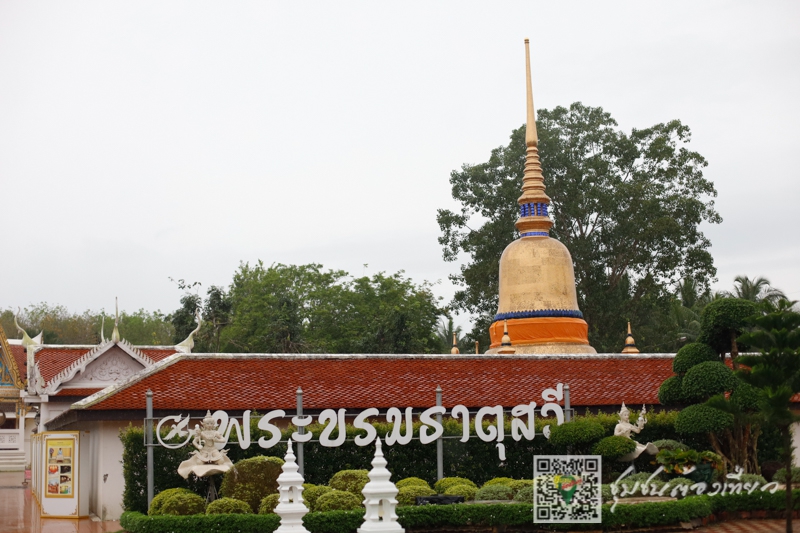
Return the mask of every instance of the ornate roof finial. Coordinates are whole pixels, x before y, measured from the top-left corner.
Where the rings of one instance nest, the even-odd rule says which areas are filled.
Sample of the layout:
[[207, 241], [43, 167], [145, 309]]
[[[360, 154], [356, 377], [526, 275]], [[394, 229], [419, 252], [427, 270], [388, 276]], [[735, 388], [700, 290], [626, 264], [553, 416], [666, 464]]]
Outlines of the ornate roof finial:
[[112, 342], [119, 343], [121, 340], [120, 334], [118, 328], [119, 320], [118, 301], [118, 297], [115, 297], [115, 315], [114, 328], [112, 334]]
[[189, 335], [186, 339], [177, 345], [175, 347], [178, 352], [185, 353], [191, 353], [194, 346], [193, 336], [198, 332], [202, 325], [202, 321], [200, 313], [200, 308], [197, 306], [195, 314], [195, 319], [197, 326]]
[[475, 343], [475, 353], [478, 354], [480, 353], [479, 348], [479, 341], [476, 340]]
[[104, 323], [105, 317], [104, 313], [103, 313], [101, 321], [101, 327], [100, 334], [101, 344], [105, 344], [106, 340], [104, 336]]
[[512, 345], [510, 337], [508, 333], [508, 327], [507, 320], [504, 320], [504, 334], [501, 341], [501, 346], [497, 353], [500, 354], [514, 354], [517, 352]]
[[30, 346], [33, 346], [42, 344], [43, 331], [39, 333], [36, 337], [32, 338], [28, 335], [26, 331], [19, 325], [17, 317], [21, 312], [21, 308], [18, 307], [18, 311], [14, 316], [14, 323], [17, 329], [22, 335], [22, 340], [21, 344], [26, 348]]
[[460, 351], [457, 344], [457, 339], [456, 334], [454, 331], [453, 336], [451, 354], [460, 354]]
[[535, 121], [535, 112], [533, 100], [530, 61], [529, 40], [525, 38], [526, 64], [527, 106], [526, 143], [526, 158], [523, 177], [522, 194], [518, 200], [520, 207], [520, 217], [515, 224], [522, 237], [549, 237], [549, 230], [553, 225], [548, 213], [550, 198], [546, 195], [543, 175], [538, 152], [538, 134]]
[[628, 322], [627, 335], [624, 347], [621, 353], [628, 353], [632, 354], [639, 353], [639, 351], [635, 344], [635, 341], [632, 335], [630, 322]]

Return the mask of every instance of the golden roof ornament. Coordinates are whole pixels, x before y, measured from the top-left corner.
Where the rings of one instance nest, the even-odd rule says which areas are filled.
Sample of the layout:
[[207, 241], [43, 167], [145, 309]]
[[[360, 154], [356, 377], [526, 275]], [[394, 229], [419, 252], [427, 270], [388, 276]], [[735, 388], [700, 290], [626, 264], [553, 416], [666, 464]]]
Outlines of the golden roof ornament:
[[588, 327], [578, 306], [572, 258], [565, 246], [548, 235], [553, 223], [549, 214], [550, 199], [545, 192], [545, 185], [538, 149], [538, 134], [535, 121], [531, 76], [529, 39], [525, 39], [527, 124], [526, 129], [526, 157], [522, 185], [522, 194], [518, 200], [520, 215], [515, 224], [520, 237], [507, 246], [500, 259], [498, 311], [490, 328], [491, 344], [487, 354], [501, 353], [503, 339], [508, 332], [514, 339], [514, 351], [519, 354], [545, 354], [558, 353], [593, 354], [597, 352], [588, 343]]
[[504, 329], [504, 333], [501, 342], [501, 346], [497, 353], [499, 354], [508, 355], [517, 353], [512, 344], [510, 337], [508, 333], [508, 327], [507, 320], [504, 320], [503, 323]]
[[457, 342], [456, 334], [454, 331], [453, 336], [451, 354], [460, 354], [460, 351], [458, 347]]
[[625, 340], [625, 344], [623, 349], [621, 353], [628, 353], [633, 354], [640, 353], [635, 344], [635, 341], [632, 335], [630, 322], [629, 320], [627, 327], [627, 336]]

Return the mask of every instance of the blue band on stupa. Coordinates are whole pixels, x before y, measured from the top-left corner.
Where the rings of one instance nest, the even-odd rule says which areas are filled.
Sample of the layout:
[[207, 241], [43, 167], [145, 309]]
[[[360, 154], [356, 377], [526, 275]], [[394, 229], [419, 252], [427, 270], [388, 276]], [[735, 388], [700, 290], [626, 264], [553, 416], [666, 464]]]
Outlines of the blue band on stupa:
[[537, 216], [548, 216], [548, 203], [526, 203], [520, 205], [520, 217]]
[[540, 236], [549, 236], [549, 232], [526, 232], [520, 234], [521, 237]]
[[563, 310], [558, 309], [554, 310], [536, 310], [520, 311], [505, 313], [499, 313], [494, 316], [494, 321], [498, 321], [511, 319], [534, 318], [556, 317], [557, 318], [583, 318], [582, 312], [579, 310]]

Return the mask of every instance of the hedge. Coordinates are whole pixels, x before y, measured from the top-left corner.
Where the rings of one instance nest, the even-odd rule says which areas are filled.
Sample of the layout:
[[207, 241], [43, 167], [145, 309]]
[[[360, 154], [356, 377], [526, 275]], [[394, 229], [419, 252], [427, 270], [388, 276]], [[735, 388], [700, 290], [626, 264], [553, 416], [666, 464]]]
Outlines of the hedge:
[[[567, 446], [550, 442], [541, 433], [545, 423], [555, 427], [553, 421], [536, 417], [537, 434], [533, 441], [515, 441], [510, 438], [510, 419], [506, 420], [505, 438], [506, 462], [500, 463], [495, 442], [485, 443], [475, 436], [473, 427], [469, 441], [463, 444], [458, 438], [445, 438], [443, 442], [445, 477], [466, 477], [479, 484], [496, 477], [525, 478], [533, 471], [533, 455], [558, 455], [567, 453]], [[325, 485], [333, 475], [342, 469], [370, 469], [375, 449], [370, 446], [360, 447], [349, 441], [339, 448], [327, 448], [312, 442], [304, 444], [306, 482]], [[120, 436], [123, 443], [123, 467], [125, 482], [123, 505], [126, 510], [146, 512], [146, 452], [142, 428], [130, 426], [121, 431]], [[416, 439], [406, 446], [384, 446], [383, 450], [394, 480], [417, 476], [432, 485], [436, 480], [436, 448], [433, 444], [423, 445]], [[188, 447], [172, 450], [158, 446], [154, 449], [155, 493], [171, 488], [186, 488], [204, 497], [208, 489], [208, 481], [191, 476], [185, 481], [177, 472], [178, 465], [188, 457]], [[260, 448], [256, 440], [265, 433], [257, 428], [258, 415], [254, 413], [251, 418], [251, 445], [245, 451], [238, 446], [234, 431], [227, 447], [228, 455], [233, 462], [256, 456], [266, 455], [282, 457], [286, 450], [285, 441], [296, 428], [290, 427], [283, 430], [283, 442], [267, 450]], [[652, 442], [660, 439], [675, 438], [675, 423], [677, 411], [651, 411], [648, 415], [648, 423], [637, 437], [639, 442]], [[590, 414], [575, 417], [594, 421], [603, 426], [604, 436], [611, 435], [618, 420], [617, 414]], [[444, 435], [450, 437], [462, 437], [462, 425], [456, 420], [444, 419]], [[706, 449], [708, 445], [705, 434], [682, 438], [684, 443], [695, 449]], [[375, 423], [378, 434], [383, 435], [391, 429], [391, 424]], [[348, 424], [346, 431], [349, 439], [363, 433]], [[309, 426], [315, 437], [319, 436], [320, 427]], [[417, 436], [419, 425], [415, 424], [414, 432]], [[213, 476], [218, 486], [220, 476]]]
[[703, 401], [715, 395], [734, 390], [739, 381], [730, 369], [725, 364], [718, 361], [709, 361], [695, 365], [687, 371], [682, 380], [682, 394], [685, 399], [691, 401]]
[[685, 373], [694, 366], [701, 363], [711, 361], [720, 361], [719, 355], [707, 344], [697, 342], [693, 342], [681, 347], [673, 360], [673, 371], [676, 375]]

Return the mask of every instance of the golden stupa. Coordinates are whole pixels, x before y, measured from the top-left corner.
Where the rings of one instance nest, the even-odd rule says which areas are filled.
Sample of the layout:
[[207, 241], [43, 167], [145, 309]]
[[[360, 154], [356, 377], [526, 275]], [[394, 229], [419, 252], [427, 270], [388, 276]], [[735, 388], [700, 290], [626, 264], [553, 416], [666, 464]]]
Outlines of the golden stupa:
[[625, 340], [625, 344], [621, 353], [633, 353], [631, 354], [639, 353], [639, 351], [635, 344], [635, 341], [632, 335], [630, 322], [628, 322], [627, 329], [627, 335]]
[[505, 322], [516, 354], [559, 353], [594, 354], [595, 350], [588, 343], [588, 327], [578, 307], [573, 265], [570, 253], [562, 243], [549, 237], [549, 231], [553, 224], [548, 213], [550, 199], [545, 192], [545, 185], [538, 153], [538, 140], [533, 102], [530, 64], [529, 41], [525, 38], [527, 91], [526, 159], [521, 196], [518, 200], [520, 207], [520, 217], [515, 224], [521, 237], [508, 245], [501, 256], [499, 270], [499, 308], [490, 330], [491, 344], [488, 354], [501, 353]]

